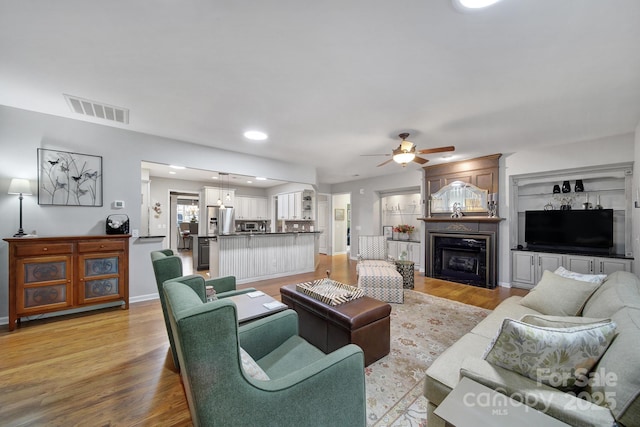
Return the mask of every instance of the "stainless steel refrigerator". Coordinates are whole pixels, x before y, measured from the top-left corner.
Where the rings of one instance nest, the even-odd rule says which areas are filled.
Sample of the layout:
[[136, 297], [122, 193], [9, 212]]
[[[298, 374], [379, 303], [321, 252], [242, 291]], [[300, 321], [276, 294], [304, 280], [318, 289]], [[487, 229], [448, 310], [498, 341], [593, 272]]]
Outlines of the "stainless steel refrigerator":
[[219, 206], [207, 206], [207, 212], [208, 236], [216, 236], [220, 234], [231, 234], [234, 230], [234, 209], [231, 207], [220, 208]]

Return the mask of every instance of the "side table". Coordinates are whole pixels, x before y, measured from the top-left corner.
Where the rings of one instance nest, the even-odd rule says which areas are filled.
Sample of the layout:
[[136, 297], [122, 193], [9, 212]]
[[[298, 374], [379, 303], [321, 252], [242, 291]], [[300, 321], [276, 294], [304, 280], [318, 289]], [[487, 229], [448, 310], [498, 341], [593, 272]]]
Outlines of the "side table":
[[413, 261], [401, 260], [396, 260], [395, 263], [397, 271], [402, 275], [403, 279], [403, 288], [408, 289], [414, 289], [414, 274], [415, 264]]

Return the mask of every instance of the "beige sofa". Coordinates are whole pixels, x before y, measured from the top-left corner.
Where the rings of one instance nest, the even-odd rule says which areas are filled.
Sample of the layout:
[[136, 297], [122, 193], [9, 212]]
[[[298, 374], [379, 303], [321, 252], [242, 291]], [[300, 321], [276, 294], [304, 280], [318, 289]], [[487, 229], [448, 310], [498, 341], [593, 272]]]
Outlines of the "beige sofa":
[[[611, 404], [607, 407], [587, 401], [590, 396], [585, 394], [596, 390], [584, 389], [582, 395], [585, 399], [578, 399], [579, 390], [568, 393], [546, 385], [512, 371], [489, 363], [482, 357], [499, 330], [505, 318], [520, 319], [527, 315], [542, 314], [522, 303], [523, 297], [511, 297], [505, 300], [485, 319], [436, 359], [426, 372], [425, 395], [428, 400], [428, 427], [444, 426], [444, 421], [433, 412], [463, 376], [522, 401], [568, 424], [578, 426], [609, 426], [617, 424], [625, 427], [640, 426], [640, 280], [636, 275], [626, 272], [617, 272], [610, 275], [586, 300], [580, 314], [586, 318], [613, 319], [617, 328], [617, 335], [591, 372], [605, 373], [608, 377], [597, 391], [606, 396]], [[561, 303], [564, 297], [556, 294], [552, 291], [544, 292], [550, 305]]]

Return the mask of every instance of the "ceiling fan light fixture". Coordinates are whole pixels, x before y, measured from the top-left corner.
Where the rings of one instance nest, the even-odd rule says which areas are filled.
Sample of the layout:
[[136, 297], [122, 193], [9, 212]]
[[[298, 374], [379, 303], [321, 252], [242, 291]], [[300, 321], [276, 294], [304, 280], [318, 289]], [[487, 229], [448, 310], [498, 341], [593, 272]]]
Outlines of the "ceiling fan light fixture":
[[415, 153], [410, 151], [409, 152], [401, 150], [395, 150], [393, 156], [393, 160], [397, 163], [404, 165], [414, 160], [415, 156]]

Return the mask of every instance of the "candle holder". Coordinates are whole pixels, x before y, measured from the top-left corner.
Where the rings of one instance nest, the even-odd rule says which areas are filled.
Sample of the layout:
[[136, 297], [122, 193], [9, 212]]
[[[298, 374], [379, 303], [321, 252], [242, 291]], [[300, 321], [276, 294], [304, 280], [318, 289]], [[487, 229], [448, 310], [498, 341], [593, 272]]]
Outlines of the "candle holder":
[[497, 217], [497, 205], [496, 201], [491, 200], [489, 201], [488, 202], [488, 217], [493, 218]]

